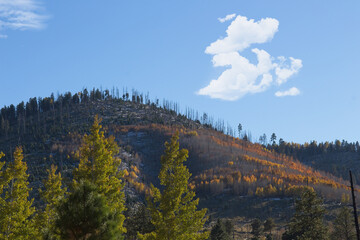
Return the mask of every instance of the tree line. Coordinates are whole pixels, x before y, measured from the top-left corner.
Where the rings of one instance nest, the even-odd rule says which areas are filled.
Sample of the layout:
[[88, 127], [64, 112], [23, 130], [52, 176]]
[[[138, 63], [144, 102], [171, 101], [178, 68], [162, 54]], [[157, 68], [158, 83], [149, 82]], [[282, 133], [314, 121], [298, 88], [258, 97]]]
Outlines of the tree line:
[[58, 94], [56, 98], [53, 93], [48, 97], [35, 97], [31, 98], [26, 102], [23, 101], [16, 105], [5, 106], [0, 109], [0, 136], [5, 136], [6, 138], [13, 133], [17, 133], [18, 135], [22, 135], [27, 131], [26, 126], [26, 122], [31, 118], [31, 124], [44, 124], [41, 120], [41, 113], [52, 113], [54, 119], [56, 113], [61, 117], [72, 108], [80, 104], [85, 105], [91, 102], [98, 101], [117, 101], [130, 102], [150, 106], [153, 108], [161, 108], [167, 111], [171, 114], [181, 115], [182, 116], [204, 126], [226, 134], [235, 137], [236, 133], [235, 129], [228, 123], [221, 119], [215, 121], [214, 118], [205, 113], [199, 113], [198, 111], [188, 107], [181, 111], [180, 104], [176, 102], [164, 99], [161, 102], [158, 98], [150, 99], [149, 93], [144, 94], [134, 89], [132, 89], [130, 93], [127, 88], [123, 88], [122, 95], [119, 89], [114, 87], [110, 90], [105, 90], [94, 88], [90, 91], [86, 88], [76, 93], [67, 92], [63, 94]]
[[358, 141], [354, 142], [348, 142], [344, 140], [341, 141], [337, 139], [337, 140], [331, 142], [327, 141], [319, 143], [315, 140], [301, 144], [291, 142], [287, 142], [280, 138], [277, 144], [276, 141], [276, 135], [274, 135], [273, 140], [270, 144], [266, 145], [268, 149], [300, 159], [304, 158], [304, 157], [316, 155], [320, 154], [335, 153], [349, 152], [356, 153], [360, 153], [360, 145]]
[[[60, 116], [70, 108], [80, 104], [86, 104], [94, 101], [117, 100], [131, 102], [150, 106], [154, 108], [162, 108], [172, 114], [181, 115], [206, 127], [223, 133], [233, 137], [237, 137], [246, 141], [253, 142], [252, 132], [243, 130], [243, 126], [239, 123], [236, 128], [222, 119], [217, 119], [204, 112], [202, 114], [198, 111], [188, 107], [181, 111], [180, 104], [176, 102], [164, 99], [161, 101], [156, 97], [153, 101], [150, 97], [148, 92], [145, 94], [134, 89], [129, 92], [127, 88], [123, 88], [121, 94], [118, 88], [113, 87], [111, 90], [107, 89], [104, 90], [96, 88], [91, 89], [90, 91], [86, 88], [76, 93], [67, 92], [63, 94], [58, 94], [56, 98], [53, 93], [48, 97], [31, 98], [26, 102], [23, 101], [16, 105], [5, 106], [0, 109], [0, 136], [8, 137], [10, 133], [15, 132], [19, 134], [26, 132], [26, 123], [27, 119], [31, 118], [40, 125], [40, 114], [50, 112], [54, 113], [58, 112]], [[273, 132], [269, 138], [264, 134], [259, 137], [258, 142], [269, 149], [299, 159], [309, 156], [319, 154], [339, 152], [354, 152], [359, 153], [360, 149], [360, 145], [358, 141], [354, 142], [348, 142], [344, 140], [327, 141], [319, 143], [315, 140], [301, 144], [284, 141], [281, 137], [277, 142], [277, 136]]]

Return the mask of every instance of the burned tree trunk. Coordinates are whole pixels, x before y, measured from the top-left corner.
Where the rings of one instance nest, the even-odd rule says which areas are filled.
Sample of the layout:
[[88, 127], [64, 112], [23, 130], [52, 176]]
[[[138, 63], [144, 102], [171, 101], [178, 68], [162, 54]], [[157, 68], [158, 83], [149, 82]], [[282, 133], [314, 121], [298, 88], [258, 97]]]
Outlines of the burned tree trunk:
[[357, 236], [357, 240], [360, 240], [360, 236], [358, 220], [357, 213], [355, 197], [354, 190], [352, 175], [352, 173], [353, 172], [349, 171], [350, 177], [351, 188], [353, 204], [354, 213], [355, 223], [356, 230]]

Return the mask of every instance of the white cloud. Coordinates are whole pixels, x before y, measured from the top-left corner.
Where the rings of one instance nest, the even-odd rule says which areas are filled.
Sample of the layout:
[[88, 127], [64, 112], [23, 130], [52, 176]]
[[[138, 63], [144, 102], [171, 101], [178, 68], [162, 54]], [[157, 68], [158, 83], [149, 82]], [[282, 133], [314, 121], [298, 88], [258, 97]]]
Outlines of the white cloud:
[[0, 0], [0, 30], [11, 29], [18, 30], [41, 29], [45, 27], [45, 22], [49, 17], [45, 15], [43, 13], [44, 10], [40, 3], [35, 0]]
[[256, 22], [252, 19], [249, 20], [245, 17], [238, 15], [230, 24], [226, 30], [227, 36], [219, 39], [212, 43], [206, 48], [205, 53], [213, 55], [212, 62], [214, 67], [229, 67], [222, 72], [218, 78], [210, 81], [209, 85], [199, 90], [196, 94], [209, 96], [212, 98], [234, 101], [248, 94], [252, 94], [265, 91], [272, 85], [280, 85], [286, 83], [290, 77], [299, 72], [302, 66], [302, 61], [291, 57], [288, 59], [284, 57], [273, 58], [267, 51], [255, 48], [251, 50], [257, 57], [257, 64], [253, 64], [246, 58], [240, 54], [244, 49], [249, 48], [251, 44], [258, 43], [264, 43], [270, 41], [278, 30], [279, 23], [276, 19], [270, 18], [266, 18]]
[[276, 66], [275, 73], [277, 77], [276, 82], [280, 85], [286, 82], [287, 82], [288, 78], [289, 78], [298, 72], [302, 67], [302, 61], [299, 59], [295, 59], [291, 57], [289, 58], [291, 61], [291, 62], [290, 66], [286, 65], [284, 67], [284, 63], [286, 59], [284, 57], [280, 57], [277, 59], [280, 59], [281, 63]]
[[225, 17], [223, 18], [218, 18], [218, 20], [222, 23], [223, 23], [232, 19], [237, 15], [235, 14], [230, 14]]
[[9, 36], [6, 35], [0, 34], [0, 39], [5, 39]]
[[284, 91], [277, 91], [275, 94], [275, 96], [279, 97], [290, 96], [295, 96], [300, 94], [299, 88], [298, 90], [296, 87], [293, 87], [288, 90]]
[[217, 80], [212, 80], [208, 86], [199, 90], [197, 94], [204, 95], [208, 95], [213, 98], [218, 98], [226, 100], [235, 100], [243, 96], [248, 93], [256, 93], [264, 91], [269, 87], [273, 80], [272, 75], [268, 73], [274, 67], [270, 56], [266, 51], [257, 49], [251, 50], [257, 55], [258, 63], [257, 65], [250, 63], [249, 60], [242, 56], [237, 52], [226, 53], [218, 54], [213, 57], [213, 66], [232, 66], [223, 72]]
[[260, 21], [256, 22], [252, 19], [249, 20], [245, 17], [239, 15], [233, 20], [226, 31], [227, 35], [224, 39], [219, 39], [208, 46], [205, 51], [208, 54], [217, 54], [221, 53], [237, 51], [241, 51], [247, 48], [254, 43], [263, 43], [271, 40], [278, 29], [279, 22], [275, 19], [271, 18], [261, 19]]

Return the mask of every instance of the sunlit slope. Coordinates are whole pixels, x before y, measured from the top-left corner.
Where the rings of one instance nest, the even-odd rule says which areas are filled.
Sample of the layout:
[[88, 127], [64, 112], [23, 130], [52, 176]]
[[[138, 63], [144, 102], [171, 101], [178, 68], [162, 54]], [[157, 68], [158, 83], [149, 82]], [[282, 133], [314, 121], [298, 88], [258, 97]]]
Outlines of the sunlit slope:
[[299, 194], [302, 189], [307, 187], [315, 189], [318, 193], [327, 198], [340, 200], [341, 197], [345, 197], [349, 192], [348, 183], [339, 178], [315, 170], [288, 156], [269, 151], [262, 146], [231, 137], [210, 129], [191, 129], [179, 126], [168, 126], [156, 124], [132, 126], [122, 126], [114, 124], [109, 126], [109, 131], [113, 132], [124, 148], [129, 147], [142, 159], [137, 167], [148, 179], [155, 180], [159, 166], [160, 157], [163, 149], [163, 142], [168, 139], [175, 131], [180, 131], [180, 146], [189, 150], [189, 156], [188, 165], [192, 174], [191, 187], [199, 193], [207, 195], [227, 194], [266, 197], [278, 197], [293, 196]]

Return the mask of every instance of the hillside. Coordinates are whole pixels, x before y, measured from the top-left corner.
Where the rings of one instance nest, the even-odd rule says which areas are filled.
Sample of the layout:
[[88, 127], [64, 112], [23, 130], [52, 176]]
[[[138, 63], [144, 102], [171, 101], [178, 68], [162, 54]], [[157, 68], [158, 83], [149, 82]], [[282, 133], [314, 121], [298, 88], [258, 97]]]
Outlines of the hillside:
[[329, 206], [343, 198], [348, 198], [349, 192], [348, 183], [333, 175], [317, 170], [315, 165], [311, 167], [303, 164], [293, 157], [270, 150], [259, 144], [253, 143], [224, 134], [224, 128], [203, 119], [191, 119], [179, 113], [177, 104], [165, 101], [161, 107], [158, 101], [152, 102], [136, 92], [131, 97], [127, 92], [121, 97], [115, 97], [107, 91], [92, 90], [89, 94], [86, 90], [76, 94], [67, 93], [63, 95], [41, 99], [31, 98], [29, 102], [1, 109], [1, 117], [0, 150], [4, 152], [8, 161], [15, 146], [22, 145], [29, 168], [30, 180], [33, 190], [33, 195], [37, 197], [37, 189], [42, 186], [42, 180], [46, 174], [46, 170], [53, 163], [59, 166], [60, 172], [70, 180], [72, 168], [77, 165], [76, 152], [83, 134], [87, 132], [95, 116], [99, 115], [102, 119], [102, 124], [107, 133], [114, 136], [121, 148], [122, 166], [126, 173], [128, 202], [137, 201], [146, 193], [150, 182], [158, 186], [157, 177], [160, 165], [160, 158], [164, 149], [164, 144], [176, 130], [180, 132], [181, 147], [189, 149], [189, 157], [187, 164], [192, 175], [190, 187], [196, 191], [201, 200], [201, 206], [207, 207], [214, 216], [235, 217], [258, 217], [263, 218], [275, 215], [278, 220], [284, 221], [290, 217], [292, 202], [291, 197], [297, 196], [303, 188], [313, 188], [329, 201]]

